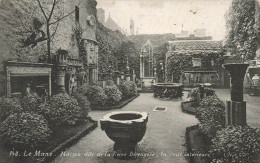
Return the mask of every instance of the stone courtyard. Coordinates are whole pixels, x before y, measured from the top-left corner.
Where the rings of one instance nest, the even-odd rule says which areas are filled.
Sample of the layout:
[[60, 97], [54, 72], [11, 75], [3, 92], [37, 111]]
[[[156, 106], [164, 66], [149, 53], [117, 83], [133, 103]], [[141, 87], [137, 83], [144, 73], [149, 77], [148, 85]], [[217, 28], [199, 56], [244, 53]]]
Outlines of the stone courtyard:
[[93, 163], [119, 163], [124, 162], [143, 163], [227, 163], [231, 162], [258, 163], [260, 159], [260, 37], [260, 0], [206, 0], [202, 1], [184, 0], [146, 0], [33, 0], [0, 0], [0, 163]]
[[[185, 139], [185, 128], [197, 124], [198, 122], [194, 116], [186, 113], [183, 113], [181, 109], [181, 102], [187, 100], [187, 92], [186, 90], [182, 100], [178, 99], [170, 101], [161, 99], [154, 98], [152, 93], [143, 93], [137, 98], [129, 104], [121, 109], [127, 111], [129, 110], [145, 112], [149, 113], [149, 117], [146, 134], [143, 139], [138, 145], [136, 153], [142, 154], [146, 154], [149, 156], [138, 156], [136, 160], [132, 161], [126, 161], [114, 159], [113, 154], [113, 143], [99, 127], [89, 134], [81, 139], [77, 144], [65, 151], [65, 152], [73, 154], [74, 153], [80, 153], [83, 155], [87, 152], [91, 153], [94, 155], [87, 156], [77, 156], [73, 157], [59, 156], [52, 162], [54, 163], [65, 162], [63, 163], [78, 162], [109, 163], [132, 162], [141, 162], [166, 163], [170, 163], [174, 162], [179, 163], [184, 163], [188, 162], [183, 155], [186, 154]], [[259, 109], [260, 103], [259, 98], [246, 95], [244, 95], [247, 102], [247, 120], [249, 125], [256, 128], [260, 128], [260, 123], [258, 120], [260, 113]], [[217, 95], [224, 101], [230, 99], [229, 89], [215, 89]], [[91, 111], [90, 116], [95, 120], [99, 121], [106, 113], [116, 110], [111, 110], [109, 111]], [[153, 111], [156, 106], [163, 106], [167, 107], [167, 112]], [[104, 156], [95, 157], [100, 151]]]
[[[153, 98], [153, 94], [149, 93], [143, 93], [129, 104], [121, 109], [126, 111], [130, 110], [143, 112], [147, 112], [149, 115], [146, 134], [138, 146], [137, 152], [144, 154], [154, 154], [154, 156], [142, 157], [138, 157], [134, 162], [155, 162], [153, 163], [162, 162], [178, 162], [182, 163], [187, 162], [183, 155], [185, 151], [185, 138], [184, 136], [186, 127], [193, 125], [197, 123], [197, 121], [193, 115], [186, 114], [181, 111], [180, 105], [183, 100], [178, 99], [171, 101], [160, 99]], [[93, 152], [95, 155], [100, 152], [104, 154], [105, 152], [112, 154], [113, 152], [113, 141], [111, 141], [103, 131], [99, 127], [91, 133], [80, 140], [77, 144], [66, 151], [66, 152], [71, 153], [78, 153]], [[74, 162], [106, 162], [110, 163], [117, 162], [125, 162], [113, 158], [113, 156], [107, 157], [106, 156], [98, 157], [93, 156], [87, 157], [81, 156], [83, 157], [58, 157], [52, 162], [64, 162], [68, 163], [73, 161]], [[93, 111], [89, 114], [93, 119], [98, 120], [102, 118], [107, 113], [116, 110], [112, 110], [108, 111]], [[163, 106], [167, 107], [167, 111], [163, 112], [157, 111], [158, 112], [153, 111], [156, 106]], [[162, 156], [161, 155], [162, 153], [167, 154]], [[171, 154], [176, 155], [178, 156], [171, 156]]]

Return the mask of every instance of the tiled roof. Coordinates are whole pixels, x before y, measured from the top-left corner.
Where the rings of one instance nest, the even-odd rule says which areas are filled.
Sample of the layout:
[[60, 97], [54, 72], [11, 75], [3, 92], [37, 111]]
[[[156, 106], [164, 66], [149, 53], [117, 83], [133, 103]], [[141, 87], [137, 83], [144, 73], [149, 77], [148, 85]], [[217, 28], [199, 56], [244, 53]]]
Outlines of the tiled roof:
[[183, 51], [190, 50], [188, 51], [201, 50], [220, 50], [222, 46], [222, 42], [221, 41], [217, 41], [201, 40], [187, 40], [183, 41], [169, 41], [169, 45], [171, 46], [173, 52], [174, 51]]

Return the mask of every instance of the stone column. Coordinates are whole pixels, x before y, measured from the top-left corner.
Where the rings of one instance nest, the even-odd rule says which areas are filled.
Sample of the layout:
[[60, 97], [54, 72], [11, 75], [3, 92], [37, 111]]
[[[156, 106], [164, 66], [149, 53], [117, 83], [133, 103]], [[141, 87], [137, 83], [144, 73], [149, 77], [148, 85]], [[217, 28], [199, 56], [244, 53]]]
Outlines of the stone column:
[[126, 81], [130, 81], [130, 74], [126, 74]]
[[118, 75], [116, 77], [116, 84], [119, 85], [120, 85], [120, 81], [121, 77], [122, 76]]
[[8, 70], [7, 69], [7, 73], [6, 82], [7, 85], [6, 88], [7, 86], [6, 90], [7, 92], [6, 93], [8, 98], [12, 97], [11, 96], [11, 76]]
[[229, 72], [231, 79], [231, 86], [230, 90], [231, 94], [231, 101], [227, 101], [226, 104], [226, 125], [231, 125], [238, 126], [236, 125], [245, 126], [246, 124], [246, 103], [247, 102], [243, 101], [243, 82], [246, 71], [249, 64], [237, 64], [231, 63], [233, 64], [224, 64], [223, 67]]
[[51, 70], [49, 73], [49, 90], [48, 94], [49, 92], [49, 96], [50, 98], [52, 94], [51, 90], [52, 92], [51, 79]]
[[65, 75], [67, 67], [67, 58], [68, 52], [64, 50], [59, 50], [57, 55], [56, 56], [56, 65], [57, 63], [56, 72], [57, 70], [56, 75], [56, 79], [57, 83], [56, 83], [58, 87], [58, 92], [64, 93], [65, 91], [66, 93], [65, 88]]
[[130, 71], [129, 73], [130, 67], [129, 68], [128, 56], [127, 58], [127, 63], [126, 72], [125, 77], [126, 75], [126, 81], [130, 81]]
[[136, 75], [134, 69], [133, 70], [133, 75], [132, 76], [134, 84], [136, 81]]

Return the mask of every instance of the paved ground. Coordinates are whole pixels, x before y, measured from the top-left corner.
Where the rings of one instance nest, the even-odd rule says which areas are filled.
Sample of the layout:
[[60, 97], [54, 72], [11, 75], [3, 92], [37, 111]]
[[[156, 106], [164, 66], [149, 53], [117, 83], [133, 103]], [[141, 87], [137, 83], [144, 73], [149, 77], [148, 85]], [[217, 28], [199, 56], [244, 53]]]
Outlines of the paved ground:
[[[108, 138], [104, 131], [101, 131], [100, 126], [91, 133], [83, 138], [75, 145], [66, 151], [68, 153], [79, 153], [83, 154], [88, 152], [92, 152], [95, 156], [79, 156], [73, 157], [59, 156], [52, 162], [59, 163], [104, 163], [127, 162], [142, 162], [146, 163], [150, 162], [159, 163], [186, 163], [187, 161], [183, 155], [182, 155], [185, 151], [185, 146], [183, 146], [185, 142], [185, 130], [187, 126], [195, 125], [197, 121], [194, 116], [182, 112], [181, 110], [180, 103], [183, 101], [179, 99], [168, 101], [154, 98], [152, 93], [144, 93], [127, 105], [119, 110], [124, 110], [143, 111], [149, 113], [149, 117], [146, 134], [141, 142], [139, 142], [137, 150], [138, 153], [152, 153], [156, 156], [148, 157], [138, 157], [137, 160], [131, 161], [123, 161], [114, 159], [112, 156], [102, 156], [98, 157], [96, 156], [100, 151], [103, 155], [106, 153], [113, 153], [113, 141]], [[91, 111], [90, 115], [93, 119], [98, 120], [107, 113], [112, 111]], [[167, 112], [154, 112], [153, 110], [155, 106], [167, 106]], [[186, 92], [184, 97], [188, 97], [187, 96]], [[162, 151], [164, 154], [161, 155]]]

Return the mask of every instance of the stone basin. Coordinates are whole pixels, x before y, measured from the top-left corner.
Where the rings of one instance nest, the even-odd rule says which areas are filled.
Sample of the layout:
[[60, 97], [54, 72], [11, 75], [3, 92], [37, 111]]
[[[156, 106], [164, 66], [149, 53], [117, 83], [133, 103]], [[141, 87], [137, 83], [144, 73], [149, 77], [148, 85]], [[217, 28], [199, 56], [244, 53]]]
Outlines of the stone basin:
[[108, 137], [115, 142], [114, 147], [115, 154], [115, 158], [124, 159], [134, 159], [130, 155], [131, 152], [135, 154], [137, 143], [142, 140], [142, 139], [145, 134], [146, 130], [146, 126], [148, 119], [148, 113], [144, 112], [126, 111], [117, 111], [119, 112], [115, 112], [109, 113], [103, 117], [100, 121], [101, 127], [101, 129], [105, 131]]
[[163, 98], [163, 97], [170, 98], [182, 98], [183, 94], [183, 88], [184, 88], [183, 84], [175, 83], [158, 83], [154, 85], [154, 97], [158, 97]]

